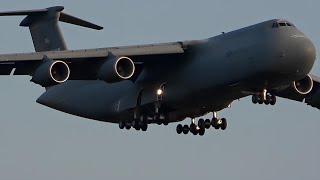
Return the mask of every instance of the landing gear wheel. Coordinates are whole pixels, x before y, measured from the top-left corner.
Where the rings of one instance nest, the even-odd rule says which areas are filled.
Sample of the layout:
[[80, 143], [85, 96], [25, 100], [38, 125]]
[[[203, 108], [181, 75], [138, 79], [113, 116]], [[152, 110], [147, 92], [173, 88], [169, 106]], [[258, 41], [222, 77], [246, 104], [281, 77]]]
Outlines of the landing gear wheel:
[[269, 105], [271, 101], [271, 97], [272, 96], [268, 95], [267, 94], [266, 99], [264, 102], [266, 105]]
[[227, 127], [227, 120], [224, 118], [221, 119], [221, 125], [220, 123], [221, 130], [225, 130]]
[[211, 123], [209, 119], [206, 119], [204, 123], [204, 125], [205, 129], [209, 129], [211, 125]]
[[178, 124], [176, 128], [176, 132], [179, 134], [181, 134], [183, 130], [183, 126], [180, 124]]
[[258, 100], [257, 95], [252, 95], [252, 102], [253, 104], [257, 104], [258, 102]]
[[257, 100], [259, 104], [263, 104], [264, 102], [263, 97], [259, 96], [257, 96], [258, 98], [257, 99], [259, 100]]
[[198, 135], [199, 131], [197, 129], [191, 133], [194, 135]]
[[130, 122], [126, 122], [125, 124], [125, 128], [128, 130], [131, 129], [131, 123]]
[[188, 125], [184, 125], [183, 128], [183, 132], [184, 134], [188, 134], [189, 130], [190, 130]]
[[119, 127], [120, 129], [124, 129], [125, 127], [125, 123], [123, 121], [119, 121]]
[[131, 126], [136, 129], [140, 126], [139, 125], [137, 121], [135, 120], [133, 120]]
[[192, 123], [190, 126], [190, 132], [194, 134], [197, 132], [197, 128], [196, 124]]
[[149, 124], [145, 123], [141, 126], [141, 130], [143, 131], [147, 131], [148, 127], [148, 125]]
[[139, 121], [136, 121], [136, 120], [132, 122], [132, 127], [136, 128], [134, 129], [138, 131], [142, 128], [141, 127]]
[[213, 118], [211, 123], [212, 127], [216, 128], [214, 129], [219, 129], [218, 119], [217, 118]]
[[276, 103], [276, 96], [275, 95], [271, 95], [270, 103], [271, 105], [275, 105]]
[[205, 123], [204, 119], [199, 119], [198, 124], [199, 129], [200, 128], [204, 128], [204, 123]]
[[204, 128], [200, 128], [199, 131], [199, 135], [202, 136], [205, 134], [205, 129]]

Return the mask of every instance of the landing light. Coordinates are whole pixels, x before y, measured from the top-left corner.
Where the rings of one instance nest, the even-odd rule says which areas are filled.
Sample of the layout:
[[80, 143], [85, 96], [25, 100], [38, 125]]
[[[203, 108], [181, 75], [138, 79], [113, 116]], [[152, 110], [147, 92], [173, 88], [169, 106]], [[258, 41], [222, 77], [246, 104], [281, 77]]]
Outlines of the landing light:
[[163, 94], [163, 90], [162, 89], [158, 89], [157, 91], [157, 95], [159, 95], [159, 96]]

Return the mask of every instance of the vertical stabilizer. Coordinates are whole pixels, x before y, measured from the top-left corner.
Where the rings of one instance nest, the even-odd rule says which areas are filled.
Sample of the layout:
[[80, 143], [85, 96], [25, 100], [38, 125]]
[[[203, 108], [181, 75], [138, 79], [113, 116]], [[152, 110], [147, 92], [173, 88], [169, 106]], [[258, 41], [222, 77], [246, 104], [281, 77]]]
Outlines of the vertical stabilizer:
[[15, 16], [26, 15], [27, 17], [23, 19], [19, 26], [29, 27], [35, 49], [35, 51], [39, 52], [44, 51], [57, 51], [66, 50], [67, 48], [66, 44], [61, 31], [57, 22], [60, 21], [76, 25], [94, 29], [99, 30], [103, 29], [102, 27], [80, 19], [67, 14], [63, 13], [64, 7], [60, 6], [55, 6], [57, 7], [52, 7], [44, 9], [33, 10], [17, 11], [4, 12], [0, 12], [0, 16]]

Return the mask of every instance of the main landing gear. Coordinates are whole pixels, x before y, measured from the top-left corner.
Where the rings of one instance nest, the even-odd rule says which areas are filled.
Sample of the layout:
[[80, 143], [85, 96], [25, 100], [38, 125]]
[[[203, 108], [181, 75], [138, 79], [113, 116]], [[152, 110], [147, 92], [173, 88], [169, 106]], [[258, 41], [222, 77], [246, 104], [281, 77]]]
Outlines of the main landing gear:
[[178, 124], [176, 128], [176, 132], [179, 134], [188, 134], [189, 132], [193, 134], [194, 135], [198, 135], [203, 136], [205, 133], [206, 129], [210, 129], [211, 126], [217, 129], [225, 130], [227, 127], [227, 120], [224, 118], [220, 118], [222, 119], [217, 118], [217, 115], [214, 111], [213, 115], [214, 114], [213, 118], [211, 120], [209, 119], [199, 119], [197, 124], [195, 123], [195, 119], [192, 119], [192, 120], [190, 125], [186, 125]]
[[120, 121], [119, 123], [119, 127], [120, 129], [124, 129], [131, 130], [129, 129], [133, 128], [138, 131], [147, 131], [148, 127], [148, 125], [147, 121], [145, 117], [141, 116], [140, 119], [136, 119], [131, 121]]
[[263, 92], [252, 95], [252, 102], [255, 104], [263, 104], [263, 103], [267, 105], [275, 105], [276, 103], [276, 96], [267, 92], [267, 90], [263, 90]]
[[138, 130], [147, 131], [148, 127], [148, 122], [152, 121], [160, 125], [162, 124], [164, 125], [168, 125], [167, 117], [166, 114], [162, 114], [161, 110], [163, 98], [164, 98], [164, 92], [166, 84], [164, 83], [160, 85], [160, 86], [156, 91], [156, 100], [154, 104], [154, 112], [152, 116], [148, 116], [144, 115], [139, 106], [140, 106], [141, 102], [142, 90], [140, 93], [137, 102], [137, 107], [134, 111], [133, 118], [133, 120], [120, 121], [119, 124], [119, 128], [121, 129], [125, 129], [129, 130], [129, 129], [133, 128], [138, 131], [140, 131]]

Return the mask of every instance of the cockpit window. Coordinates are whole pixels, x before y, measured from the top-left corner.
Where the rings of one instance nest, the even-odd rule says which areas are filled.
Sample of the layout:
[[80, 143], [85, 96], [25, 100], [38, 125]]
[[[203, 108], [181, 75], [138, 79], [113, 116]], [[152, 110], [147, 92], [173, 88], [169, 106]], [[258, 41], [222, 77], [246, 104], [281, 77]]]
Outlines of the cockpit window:
[[282, 22], [278, 24], [281, 26], [286, 26], [286, 23]]
[[272, 28], [276, 28], [288, 26], [291, 27], [292, 26], [293, 27], [295, 26], [291, 23], [283, 21], [279, 21], [281, 22], [274, 22], [272, 26]]

